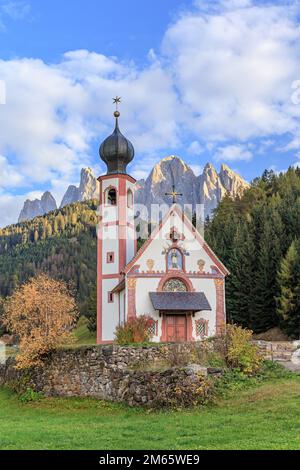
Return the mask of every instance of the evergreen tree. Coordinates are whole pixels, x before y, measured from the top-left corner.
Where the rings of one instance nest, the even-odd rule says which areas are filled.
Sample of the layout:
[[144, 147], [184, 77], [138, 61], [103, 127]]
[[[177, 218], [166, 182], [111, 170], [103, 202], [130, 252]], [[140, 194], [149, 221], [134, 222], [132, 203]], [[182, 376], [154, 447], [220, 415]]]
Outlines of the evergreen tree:
[[85, 316], [88, 320], [88, 327], [91, 332], [95, 332], [97, 329], [97, 290], [95, 285], [94, 285], [90, 292], [86, 305], [84, 309], [85, 313]]
[[256, 332], [264, 332], [273, 327], [278, 325], [278, 318], [276, 314], [276, 296], [278, 292], [277, 280], [276, 276], [278, 268], [282, 255], [281, 241], [283, 233], [283, 229], [281, 220], [277, 210], [275, 201], [273, 200], [268, 208], [262, 211], [262, 232], [260, 237], [258, 254], [256, 262], [255, 279], [255, 285], [253, 295], [253, 326]]
[[[261, 178], [256, 179], [242, 197], [235, 200], [225, 197], [215, 212], [214, 218], [206, 226], [206, 239], [216, 253], [229, 269], [231, 273], [226, 282], [226, 295], [227, 309], [229, 320], [251, 328], [256, 332], [262, 332], [279, 325], [279, 317], [276, 311], [277, 307], [276, 298], [282, 295], [278, 274], [282, 260], [294, 239], [300, 236], [300, 169], [290, 168], [287, 172], [277, 175], [273, 172], [266, 171]], [[294, 316], [290, 322], [289, 335], [298, 336], [297, 321]]]
[[227, 289], [231, 294], [226, 296], [227, 308], [227, 312], [228, 320], [232, 323], [236, 323], [247, 328], [254, 328], [253, 319], [255, 270], [255, 258], [256, 260], [255, 246], [253, 240], [253, 231], [250, 223], [248, 226], [241, 223], [237, 227], [236, 234], [233, 243], [233, 252], [228, 267], [231, 273], [227, 280]]
[[300, 243], [298, 239], [297, 241], [293, 241], [286, 255], [282, 261], [278, 275], [278, 284], [280, 287], [280, 294], [277, 299], [277, 313], [281, 321], [281, 325], [284, 331], [291, 337], [296, 339], [300, 339]]

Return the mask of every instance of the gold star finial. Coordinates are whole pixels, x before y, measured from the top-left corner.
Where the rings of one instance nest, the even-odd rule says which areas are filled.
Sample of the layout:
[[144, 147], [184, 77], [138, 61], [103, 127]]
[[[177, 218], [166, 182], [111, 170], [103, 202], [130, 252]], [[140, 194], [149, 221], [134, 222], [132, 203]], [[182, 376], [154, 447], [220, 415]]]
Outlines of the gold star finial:
[[[119, 104], [122, 103], [122, 100], [120, 96], [116, 96], [113, 100], [113, 102], [116, 106], [116, 107], [115, 116], [118, 117], [120, 116], [119, 109]], [[117, 113], [118, 116], [116, 116]]]

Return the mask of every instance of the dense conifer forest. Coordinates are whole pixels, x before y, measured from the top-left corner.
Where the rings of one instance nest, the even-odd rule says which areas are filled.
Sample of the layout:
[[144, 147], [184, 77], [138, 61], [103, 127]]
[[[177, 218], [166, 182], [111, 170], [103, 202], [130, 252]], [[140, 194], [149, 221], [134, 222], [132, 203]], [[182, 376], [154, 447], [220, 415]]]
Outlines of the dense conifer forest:
[[[234, 200], [229, 196], [224, 198], [211, 221], [207, 221], [206, 230], [206, 240], [231, 272], [227, 280], [226, 293], [228, 320], [249, 328], [259, 333], [279, 325], [290, 337], [299, 338], [300, 334], [300, 169], [291, 168], [285, 173], [279, 175], [266, 171], [261, 178], [256, 179], [241, 199]], [[0, 296], [5, 297], [10, 295], [18, 285], [39, 273], [43, 272], [54, 278], [70, 282], [77, 293], [77, 299], [81, 313], [90, 318], [91, 327], [95, 329], [95, 316], [96, 248], [97, 200], [81, 203], [76, 203], [29, 222], [11, 226], [0, 230]]]
[[287, 172], [278, 175], [271, 171], [266, 171], [261, 178], [256, 179], [241, 199], [233, 200], [226, 196], [219, 206], [212, 221], [207, 224], [206, 239], [231, 272], [227, 280], [227, 311], [229, 320], [252, 329], [258, 333], [266, 331], [272, 327], [279, 326], [292, 338], [300, 338], [300, 169], [290, 168]]
[[28, 222], [10, 226], [0, 230], [0, 296], [5, 297], [10, 295], [18, 285], [41, 272], [47, 273], [51, 277], [67, 281], [77, 294], [77, 300], [82, 314], [86, 309], [86, 305], [89, 301], [96, 282], [96, 248], [97, 200], [81, 203], [76, 203]]

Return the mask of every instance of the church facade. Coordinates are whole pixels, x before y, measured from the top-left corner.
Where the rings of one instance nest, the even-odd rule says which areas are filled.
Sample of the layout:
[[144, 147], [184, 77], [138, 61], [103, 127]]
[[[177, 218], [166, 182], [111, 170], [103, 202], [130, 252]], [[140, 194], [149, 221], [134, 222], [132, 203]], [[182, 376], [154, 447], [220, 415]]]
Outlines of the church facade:
[[119, 121], [120, 113], [115, 111], [116, 126], [113, 134], [104, 141], [100, 149], [100, 156], [107, 165], [108, 170], [106, 175], [99, 178], [100, 186], [100, 222], [98, 228], [97, 313], [97, 340], [100, 345], [113, 342], [117, 326], [139, 316], [146, 315], [152, 318], [150, 330], [153, 342], [173, 342], [198, 341], [216, 335], [226, 321], [225, 300], [225, 278], [230, 273], [209, 247], [178, 204], [174, 203], [165, 216], [141, 248], [137, 250], [135, 223], [134, 196], [136, 180], [127, 174], [127, 165], [134, 159], [134, 150], [132, 145], [119, 131]]

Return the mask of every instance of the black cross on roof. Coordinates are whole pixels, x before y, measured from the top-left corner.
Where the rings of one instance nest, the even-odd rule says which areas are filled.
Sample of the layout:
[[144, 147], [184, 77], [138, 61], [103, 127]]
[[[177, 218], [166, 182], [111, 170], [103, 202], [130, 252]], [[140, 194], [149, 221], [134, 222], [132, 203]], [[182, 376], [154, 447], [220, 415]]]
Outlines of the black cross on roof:
[[182, 196], [184, 195], [182, 193], [178, 193], [176, 190], [176, 188], [174, 184], [172, 187], [172, 192], [168, 193], [165, 193], [166, 197], [167, 196], [173, 197], [173, 204], [176, 204], [177, 202], [177, 197]]

